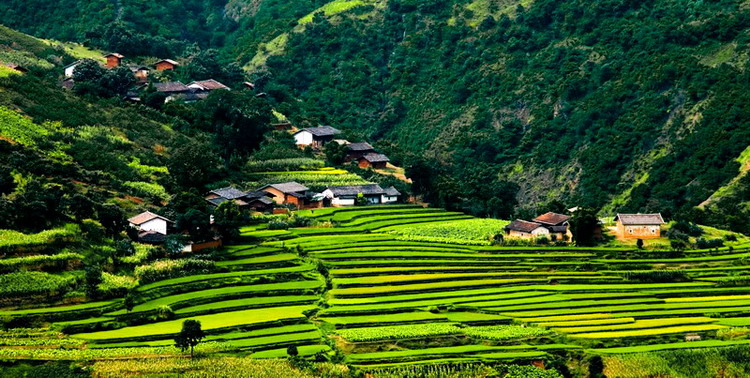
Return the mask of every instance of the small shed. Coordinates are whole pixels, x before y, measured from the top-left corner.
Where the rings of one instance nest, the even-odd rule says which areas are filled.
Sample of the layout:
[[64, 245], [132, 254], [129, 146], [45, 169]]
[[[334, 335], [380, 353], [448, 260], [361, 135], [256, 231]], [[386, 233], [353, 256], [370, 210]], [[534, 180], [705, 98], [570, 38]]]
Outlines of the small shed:
[[382, 203], [383, 197], [386, 193], [378, 184], [366, 184], [364, 185], [353, 185], [333, 186], [329, 187], [321, 193], [325, 198], [329, 200], [332, 206], [351, 206], [356, 204], [356, 199], [361, 193], [369, 204], [377, 204]]
[[83, 60], [79, 60], [67, 65], [63, 68], [64, 72], [64, 76], [67, 78], [72, 78], [74, 74], [74, 72], [76, 68], [82, 61]]
[[174, 70], [180, 65], [178, 62], [170, 59], [164, 59], [155, 63], [154, 65], [157, 71]]
[[376, 169], [384, 169], [387, 165], [390, 160], [386, 155], [378, 153], [366, 153], [362, 157], [358, 159], [358, 164], [360, 168], [365, 169], [369, 168]]
[[347, 161], [358, 160], [363, 157], [367, 154], [374, 153], [376, 152], [373, 146], [366, 142], [359, 142], [355, 143], [347, 143], [347, 154], [346, 159]]
[[219, 89], [226, 90], [230, 90], [229, 87], [213, 79], [207, 79], [209, 80], [198, 81], [194, 81], [186, 85], [189, 86], [188, 87], [198, 91], [206, 91], [206, 92]]
[[312, 128], [305, 128], [296, 132], [294, 135], [295, 141], [297, 146], [302, 147], [310, 146], [316, 149], [321, 149], [327, 143], [333, 140], [335, 135], [341, 134], [341, 131], [330, 126], [320, 126]]
[[124, 56], [118, 53], [112, 53], [105, 55], [106, 62], [105, 66], [108, 68], [114, 68], [120, 66], [124, 57]]
[[290, 204], [301, 208], [305, 203], [306, 193], [310, 188], [296, 182], [286, 182], [284, 183], [269, 184], [258, 189], [259, 192], [265, 192], [276, 204]]

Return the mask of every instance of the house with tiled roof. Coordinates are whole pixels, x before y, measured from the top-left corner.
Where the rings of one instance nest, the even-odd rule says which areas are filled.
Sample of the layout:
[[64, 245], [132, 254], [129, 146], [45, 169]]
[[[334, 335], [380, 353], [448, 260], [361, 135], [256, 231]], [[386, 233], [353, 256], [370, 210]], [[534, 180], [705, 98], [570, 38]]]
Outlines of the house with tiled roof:
[[361, 194], [370, 204], [378, 204], [383, 203], [383, 197], [386, 193], [386, 191], [376, 184], [365, 184], [363, 185], [353, 185], [331, 186], [329, 187], [321, 193], [332, 206], [352, 206], [356, 204], [357, 197]]
[[282, 183], [268, 184], [258, 189], [258, 191], [263, 192], [273, 200], [276, 204], [283, 205], [292, 205], [300, 209], [305, 209], [318, 208], [322, 206], [321, 198], [316, 197], [314, 193], [310, 192], [309, 188], [296, 182], [286, 182]]
[[358, 161], [362, 157], [369, 153], [375, 153], [376, 151], [373, 146], [366, 142], [361, 142], [351, 143], [347, 142], [346, 144], [347, 150], [346, 161]]
[[213, 206], [217, 206], [228, 201], [232, 201], [242, 208], [247, 208], [259, 211], [264, 211], [270, 209], [274, 203], [264, 192], [256, 191], [247, 192], [231, 187], [226, 187], [209, 191], [204, 198], [207, 202]]
[[203, 91], [208, 92], [219, 89], [224, 90], [230, 90], [230, 88], [220, 82], [213, 79], [197, 81], [190, 82], [192, 83], [187, 84], [188, 87], [197, 91]]
[[384, 169], [387, 165], [390, 160], [386, 155], [378, 153], [368, 153], [358, 159], [358, 166], [363, 169], [371, 168], [374, 169]]
[[130, 226], [138, 230], [138, 236], [156, 232], [162, 235], [167, 235], [170, 224], [174, 222], [158, 214], [153, 213], [149, 211], [145, 211], [127, 220]]
[[504, 229], [508, 238], [527, 239], [531, 239], [541, 237], [549, 237], [550, 233], [549, 229], [540, 223], [517, 219], [508, 224]]
[[533, 222], [541, 224], [547, 228], [550, 232], [550, 238], [554, 241], [568, 241], [572, 239], [572, 234], [569, 229], [569, 221], [571, 217], [567, 215], [552, 212], [548, 212], [531, 220]]
[[319, 149], [323, 148], [325, 144], [332, 141], [336, 135], [341, 134], [341, 131], [330, 126], [317, 126], [319, 127], [305, 128], [298, 131], [292, 136], [294, 136], [296, 145], [300, 147], [304, 147], [311, 146], [312, 148]]
[[619, 239], [648, 239], [659, 238], [661, 235], [661, 226], [666, 223], [660, 213], [639, 214], [630, 214], [618, 213], [614, 219], [616, 223], [616, 234]]
[[154, 64], [156, 71], [174, 70], [177, 68], [176, 67], [180, 65], [179, 63], [173, 60], [169, 59], [164, 59], [159, 61]]

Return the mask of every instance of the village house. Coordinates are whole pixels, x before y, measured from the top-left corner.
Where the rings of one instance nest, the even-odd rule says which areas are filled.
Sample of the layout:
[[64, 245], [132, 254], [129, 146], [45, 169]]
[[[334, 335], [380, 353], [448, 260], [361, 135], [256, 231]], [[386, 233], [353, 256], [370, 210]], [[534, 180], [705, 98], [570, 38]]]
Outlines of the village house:
[[507, 238], [528, 239], [543, 237], [549, 237], [550, 233], [549, 229], [540, 223], [533, 222], [517, 219], [512, 222], [504, 228]]
[[386, 155], [378, 153], [367, 153], [362, 157], [358, 159], [358, 166], [363, 169], [371, 168], [374, 169], [384, 169], [387, 165], [390, 160]]
[[258, 189], [259, 192], [264, 192], [271, 197], [273, 201], [280, 205], [284, 204], [289, 205], [293, 205], [301, 209], [317, 208], [322, 206], [321, 198], [317, 198], [308, 192], [309, 188], [296, 182], [286, 182], [267, 185]]
[[148, 77], [150, 72], [150, 68], [143, 66], [129, 66], [129, 68], [133, 73], [135, 78], [138, 83], [144, 83], [148, 81]]
[[[376, 204], [385, 203], [384, 198], [391, 199], [397, 191], [395, 191], [395, 188], [388, 193], [377, 184], [366, 184], [364, 185], [353, 185], [333, 186], [329, 187], [321, 193], [325, 199], [330, 205], [335, 207], [342, 206], [352, 206], [356, 204], [357, 197], [361, 194], [369, 204]], [[399, 194], [394, 196], [398, 199]]]
[[169, 59], [164, 59], [155, 63], [154, 65], [157, 71], [173, 70], [177, 69], [175, 68], [180, 65], [179, 63], [173, 60]]
[[242, 208], [248, 208], [257, 211], [265, 211], [270, 209], [273, 205], [273, 201], [267, 197], [265, 192], [245, 192], [232, 187], [224, 187], [226, 188], [216, 189], [208, 192], [204, 198], [208, 202], [213, 206], [217, 206], [227, 201], [232, 201]]
[[320, 126], [313, 128], [305, 128], [296, 132], [294, 136], [297, 146], [302, 147], [311, 146], [312, 148], [319, 149], [323, 148], [325, 144], [332, 141], [335, 135], [341, 134], [341, 131], [330, 126]]
[[67, 78], [72, 78], [74, 74], [75, 69], [82, 61], [83, 60], [79, 60], [67, 65], [63, 68], [64, 72], [64, 76]]
[[123, 55], [116, 53], [111, 53], [104, 56], [106, 60], [105, 66], [108, 68], [114, 68], [120, 66], [124, 57]]
[[176, 100], [180, 98], [186, 98], [188, 95], [193, 93], [191, 89], [184, 84], [180, 82], [167, 82], [163, 83], [155, 83], [153, 84], [155, 91], [163, 93], [167, 95], [165, 102], [168, 102]]
[[128, 219], [129, 225], [138, 231], [138, 240], [145, 243], [156, 244], [163, 242], [168, 232], [169, 225], [173, 223], [172, 221], [164, 217], [149, 211], [147, 211]]
[[366, 142], [359, 142], [355, 143], [347, 143], [347, 152], [346, 161], [358, 160], [363, 157], [367, 154], [376, 152], [373, 146]]
[[254, 83], [246, 81], [244, 82], [243, 83], [243, 88], [245, 89], [254, 90], [255, 88], [255, 87]]
[[190, 88], [196, 91], [203, 91], [208, 92], [214, 90], [221, 89], [226, 90], [230, 90], [229, 87], [213, 79], [198, 81], [194, 81], [186, 85]]
[[570, 241], [572, 238], [572, 234], [569, 229], [569, 221], [571, 217], [566, 215], [550, 212], [548, 212], [533, 219], [532, 222], [541, 224], [550, 231], [550, 237], [552, 241]]
[[385, 204], [398, 202], [401, 195], [401, 194], [395, 187], [391, 186], [384, 190], [385, 193], [383, 194], [381, 202]]
[[660, 213], [644, 214], [624, 214], [618, 213], [614, 220], [616, 223], [616, 234], [619, 239], [648, 239], [659, 238], [661, 235], [661, 225], [665, 223]]

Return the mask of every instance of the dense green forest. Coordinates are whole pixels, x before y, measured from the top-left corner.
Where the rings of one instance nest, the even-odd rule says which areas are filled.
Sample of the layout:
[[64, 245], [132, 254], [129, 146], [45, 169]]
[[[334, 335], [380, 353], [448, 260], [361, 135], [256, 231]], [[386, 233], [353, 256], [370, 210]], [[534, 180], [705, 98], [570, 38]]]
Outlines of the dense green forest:
[[[7, 2], [0, 5], [0, 15], [10, 26], [46, 37], [81, 41], [100, 48], [140, 55], [185, 54], [190, 45], [219, 48], [222, 57], [247, 67], [259, 90], [267, 92], [272, 105], [298, 125], [331, 124], [368, 139], [414, 173], [427, 172], [415, 187], [428, 201], [478, 214], [507, 216], [537, 210], [535, 205], [556, 199], [570, 205], [593, 207], [604, 216], [619, 211], [659, 211], [672, 218], [688, 217], [699, 222], [747, 232], [747, 183], [738, 159], [750, 142], [746, 62], [750, 12], [743, 1], [658, 0], [654, 1], [610, 0], [592, 3], [575, 0], [540, 0], [532, 2], [403, 0], [346, 2], [338, 1], [208, 1], [136, 3], [128, 1], [87, 3], [83, 8], [74, 0]], [[489, 190], [475, 188], [477, 182], [493, 182]], [[466, 170], [480, 181], [464, 181]], [[701, 209], [695, 208], [711, 196], [713, 200]], [[719, 190], [732, 181], [731, 190]]]

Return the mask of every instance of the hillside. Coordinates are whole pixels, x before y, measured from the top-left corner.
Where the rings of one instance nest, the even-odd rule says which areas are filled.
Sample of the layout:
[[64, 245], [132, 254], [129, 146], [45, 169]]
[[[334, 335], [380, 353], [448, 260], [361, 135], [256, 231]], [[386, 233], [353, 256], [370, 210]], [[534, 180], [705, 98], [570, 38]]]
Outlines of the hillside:
[[[698, 2], [667, 0], [646, 3], [614, 0], [590, 4], [576, 0], [544, 1], [309, 1], [295, 2], [234, 0], [198, 4], [179, 14], [184, 20], [174, 27], [155, 30], [153, 24], [175, 25], [169, 4], [149, 4], [149, 11], [139, 12], [123, 1], [118, 23], [145, 36], [220, 48], [226, 58], [235, 60], [252, 73], [259, 89], [268, 93], [278, 109], [298, 125], [333, 123], [365, 138], [374, 140], [402, 165], [423, 168], [426, 161], [437, 179], [417, 184], [430, 202], [478, 214], [456, 183], [466, 169], [479, 169], [478, 175], [494, 177], [503, 194], [494, 197], [505, 202], [519, 201], [519, 212], [534, 211], [537, 204], [555, 199], [570, 205], [597, 208], [603, 216], [619, 211], [659, 211], [670, 217], [689, 218], [720, 227], [749, 232], [733, 218], [748, 216], [748, 207], [733, 205], [747, 200], [739, 194], [726, 201], [706, 201], [738, 175], [739, 157], [750, 142], [746, 121], [747, 95], [743, 83], [749, 13], [744, 1]], [[7, 17], [16, 27], [50, 36], [108, 45], [114, 50], [124, 46], [106, 38], [87, 38], [85, 31], [94, 27], [84, 8], [65, 25], [71, 32], [36, 24], [31, 17]], [[33, 2], [23, 2], [29, 16], [46, 9]], [[187, 25], [200, 25], [198, 34], [179, 32]], [[0, 15], [13, 16], [10, 3], [0, 6]], [[97, 17], [96, 25], [108, 25], [108, 17]], [[487, 194], [477, 193], [485, 202], [493, 198]]]

